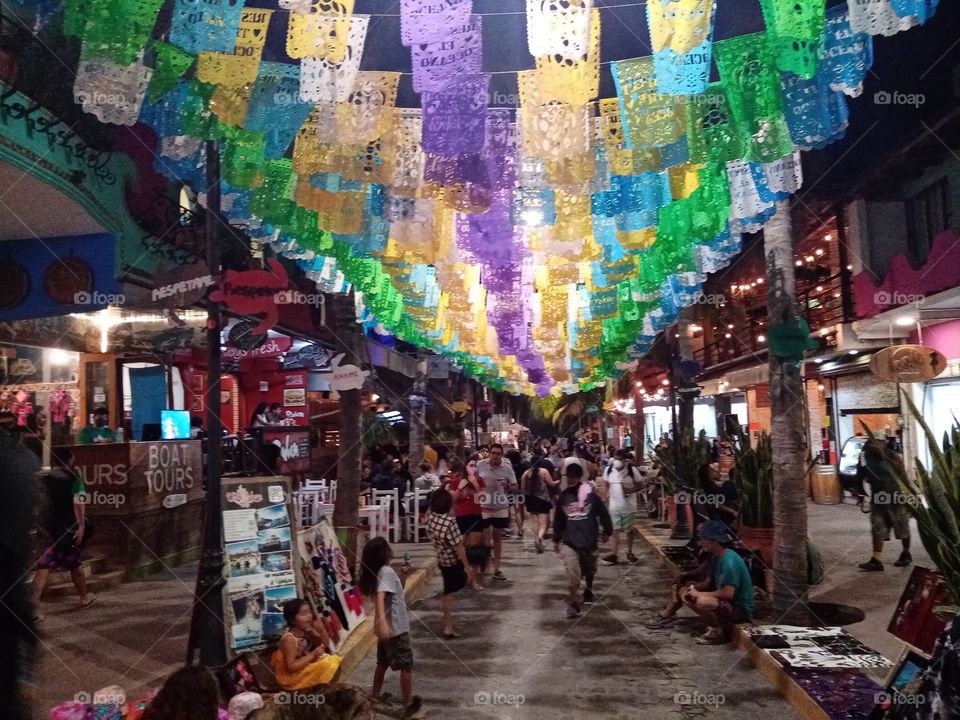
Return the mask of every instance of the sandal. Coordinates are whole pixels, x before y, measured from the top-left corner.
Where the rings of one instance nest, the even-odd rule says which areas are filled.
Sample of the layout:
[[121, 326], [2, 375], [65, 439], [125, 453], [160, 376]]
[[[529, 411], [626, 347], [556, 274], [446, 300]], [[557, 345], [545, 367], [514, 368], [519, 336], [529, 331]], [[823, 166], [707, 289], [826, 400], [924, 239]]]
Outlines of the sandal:
[[448, 632], [444, 631], [443, 633], [443, 637], [448, 640], [459, 638], [460, 636], [458, 633], [454, 632]]
[[98, 596], [97, 594], [90, 594], [87, 603], [81, 603], [80, 608], [84, 609], [88, 608], [97, 600]]
[[671, 617], [666, 618], [662, 617], [658, 617], [651, 621], [644, 624], [647, 629], [661, 629], [671, 627], [675, 624], [675, 618]]

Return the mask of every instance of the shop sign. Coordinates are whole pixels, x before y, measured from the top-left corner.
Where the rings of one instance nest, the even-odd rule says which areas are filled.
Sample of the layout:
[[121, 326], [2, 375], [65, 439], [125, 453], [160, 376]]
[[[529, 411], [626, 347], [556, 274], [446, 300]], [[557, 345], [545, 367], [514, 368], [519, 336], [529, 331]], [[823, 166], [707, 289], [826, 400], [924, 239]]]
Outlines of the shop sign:
[[367, 376], [369, 375], [369, 371], [363, 370], [357, 366], [352, 364], [344, 365], [339, 364], [345, 355], [342, 353], [332, 360], [332, 370], [330, 382], [330, 388], [334, 391], [342, 391], [354, 389], [361, 389]]
[[304, 388], [285, 388], [283, 392], [283, 402], [284, 406], [293, 407], [302, 407], [306, 405], [306, 393]]
[[216, 280], [210, 273], [208, 268], [203, 262], [161, 273], [156, 276], [155, 286], [151, 293], [151, 302], [162, 307], [186, 307], [194, 304], [202, 299], [208, 288], [216, 284]]
[[333, 355], [332, 351], [320, 345], [313, 344], [302, 347], [297, 351], [286, 358], [284, 362], [284, 368], [326, 369], [329, 369]]
[[221, 302], [231, 311], [242, 314], [263, 316], [253, 332], [265, 333], [279, 321], [279, 309], [274, 297], [281, 291], [286, 290], [289, 284], [289, 279], [283, 265], [277, 260], [272, 258], [267, 261], [269, 269], [242, 271], [227, 270], [219, 289], [210, 294], [210, 300]]
[[925, 382], [938, 376], [946, 369], [946, 359], [941, 353], [934, 349], [923, 345], [909, 344], [889, 347], [882, 349], [871, 358], [870, 369], [875, 375], [888, 382], [904, 383]]
[[264, 344], [259, 347], [251, 349], [244, 349], [229, 345], [222, 347], [222, 358], [229, 360], [272, 358], [280, 357], [289, 350], [292, 344], [292, 340], [288, 337], [281, 336], [279, 337], [269, 338]]
[[310, 467], [310, 446], [309, 441], [310, 433], [309, 429], [289, 428], [291, 429], [264, 429], [263, 434], [263, 444], [274, 443], [280, 447], [280, 459], [278, 473], [284, 475], [306, 472]]
[[228, 337], [229, 343], [235, 347], [246, 350], [251, 350], [259, 347], [265, 343], [268, 337], [267, 333], [258, 333], [254, 332], [259, 323], [252, 321], [240, 321], [231, 327]]

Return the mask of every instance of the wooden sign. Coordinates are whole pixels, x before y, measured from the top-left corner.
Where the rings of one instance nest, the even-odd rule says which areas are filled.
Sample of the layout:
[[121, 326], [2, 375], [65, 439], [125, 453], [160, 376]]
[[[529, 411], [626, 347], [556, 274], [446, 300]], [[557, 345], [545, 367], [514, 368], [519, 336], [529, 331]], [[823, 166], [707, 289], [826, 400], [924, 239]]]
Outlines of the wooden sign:
[[182, 267], [159, 273], [155, 276], [155, 286], [151, 293], [151, 301], [154, 305], [171, 308], [183, 308], [194, 304], [202, 299], [208, 288], [216, 284], [216, 280], [211, 274], [205, 263], [196, 264]]
[[933, 379], [942, 373], [946, 367], [946, 360], [940, 352], [930, 347], [910, 344], [911, 345], [899, 345], [885, 348], [876, 353], [871, 359], [870, 368], [873, 373], [887, 382], [906, 383], [923, 382]]
[[272, 258], [267, 261], [269, 268], [262, 270], [239, 271], [227, 270], [222, 285], [210, 295], [210, 299], [221, 302], [231, 310], [237, 313], [263, 316], [254, 333], [265, 333], [279, 321], [279, 310], [275, 296], [280, 292], [287, 289], [289, 281], [285, 268], [278, 260]]
[[203, 497], [201, 442], [195, 440], [131, 443], [114, 443], [72, 446], [74, 461], [87, 487], [87, 509], [93, 517], [104, 515], [133, 515], [162, 508], [171, 509]]

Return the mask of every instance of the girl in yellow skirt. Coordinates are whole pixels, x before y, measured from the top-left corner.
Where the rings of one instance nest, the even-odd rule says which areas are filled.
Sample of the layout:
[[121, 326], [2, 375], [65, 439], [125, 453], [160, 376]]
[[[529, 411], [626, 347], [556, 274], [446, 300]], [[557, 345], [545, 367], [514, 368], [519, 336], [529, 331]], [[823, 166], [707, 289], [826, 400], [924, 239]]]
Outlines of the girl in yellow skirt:
[[280, 639], [278, 648], [271, 657], [277, 681], [281, 689], [289, 691], [299, 690], [333, 682], [339, 673], [341, 658], [332, 654], [330, 638], [320, 622], [315, 616], [308, 602], [300, 597], [284, 602], [283, 613], [288, 629]]

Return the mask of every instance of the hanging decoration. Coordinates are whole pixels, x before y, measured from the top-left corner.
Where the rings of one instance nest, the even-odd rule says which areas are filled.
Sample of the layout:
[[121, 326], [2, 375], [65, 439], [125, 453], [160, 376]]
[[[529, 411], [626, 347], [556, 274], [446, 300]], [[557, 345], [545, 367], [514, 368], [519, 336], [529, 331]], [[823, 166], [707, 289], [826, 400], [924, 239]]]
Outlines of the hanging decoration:
[[712, 52], [712, 40], [716, 1], [712, 0], [647, 0], [647, 15], [651, 38], [657, 88], [660, 93], [671, 95], [693, 95], [703, 93], [709, 81]]
[[350, 20], [350, 25], [343, 59], [336, 63], [324, 57], [308, 56], [303, 58], [300, 66], [301, 72], [300, 99], [307, 102], [321, 102], [326, 103], [345, 102], [354, 88], [361, 61], [370, 18], [365, 15], [353, 15]]
[[240, 0], [225, 3], [218, 0], [174, 0], [169, 42], [192, 54], [196, 54], [202, 51], [233, 53], [244, 5]]
[[219, 52], [201, 51], [198, 56], [197, 79], [205, 83], [219, 85], [223, 87], [235, 88], [255, 82], [270, 19], [273, 11], [260, 9], [243, 9], [241, 16], [233, 50], [229, 52]]
[[[767, 31], [713, 42], [716, 0], [651, 0], [647, 4], [652, 56], [611, 61], [617, 96], [600, 99], [602, 9], [589, 0], [526, 0], [527, 37], [533, 69], [517, 72], [518, 109], [496, 107], [483, 61], [483, 21], [469, 0], [400, 0], [400, 36], [410, 53], [413, 89], [421, 95], [418, 108], [395, 108], [401, 73], [361, 68], [371, 17], [353, 14], [352, 0], [281, 0], [276, 11], [198, 0], [173, 0], [167, 41], [153, 38], [159, 0], [65, 0], [62, 31], [83, 41], [74, 92], [78, 104], [105, 122], [149, 125], [157, 134], [156, 170], [200, 190], [205, 188], [204, 140], [216, 139], [221, 147], [221, 214], [257, 242], [294, 262], [326, 293], [354, 288], [360, 322], [450, 357], [464, 373], [496, 389], [544, 396], [598, 387], [642, 356], [699, 291], [706, 275], [725, 267], [740, 250], [742, 233], [762, 230], [777, 205], [802, 187], [800, 150], [819, 148], [842, 137], [848, 124], [847, 96], [857, 97], [873, 60], [872, 35], [897, 32], [930, 19], [936, 0], [853, 0], [825, 11], [823, 0], [761, 0]], [[277, 267], [249, 276], [265, 289], [220, 289], [268, 325], [274, 320]], [[277, 11], [288, 57], [271, 47], [262, 61], [270, 20]], [[133, 18], [118, 32], [115, 17]]]

